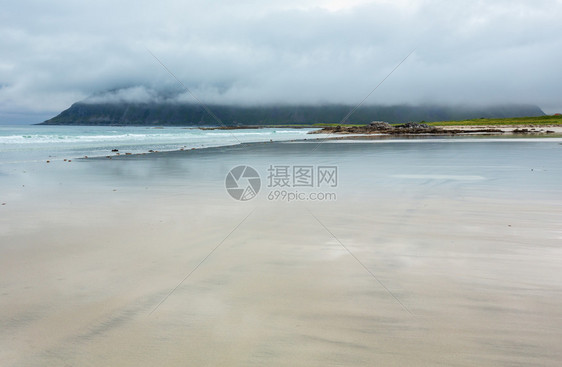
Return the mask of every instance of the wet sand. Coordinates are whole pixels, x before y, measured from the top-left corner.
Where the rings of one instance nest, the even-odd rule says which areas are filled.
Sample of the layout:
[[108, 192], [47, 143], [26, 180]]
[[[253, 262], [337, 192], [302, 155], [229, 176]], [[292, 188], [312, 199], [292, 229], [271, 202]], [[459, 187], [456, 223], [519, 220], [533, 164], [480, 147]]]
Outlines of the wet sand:
[[[458, 189], [464, 195], [448, 195], [448, 191], [415, 181], [370, 191], [345, 189], [336, 202], [269, 202], [262, 197], [242, 204], [227, 197], [220, 186], [169, 183], [142, 187], [103, 172], [104, 163], [80, 163], [96, 181], [84, 191], [47, 184], [49, 196], [38, 188], [18, 199], [14, 193], [0, 216], [0, 361], [2, 366], [105, 366], [266, 365], [293, 366], [328, 365], [497, 366], [532, 365], [557, 366], [562, 358], [562, 264], [561, 197], [494, 197], [478, 190]], [[139, 168], [156, 164], [153, 159], [139, 161]], [[35, 173], [47, 183], [45, 171]]]

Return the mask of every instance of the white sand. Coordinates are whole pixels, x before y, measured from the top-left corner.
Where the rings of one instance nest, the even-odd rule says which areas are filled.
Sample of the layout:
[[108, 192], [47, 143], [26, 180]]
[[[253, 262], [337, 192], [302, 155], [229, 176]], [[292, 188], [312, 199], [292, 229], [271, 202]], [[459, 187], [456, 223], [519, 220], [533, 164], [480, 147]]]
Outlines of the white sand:
[[[0, 365], [5, 366], [312, 366], [340, 365], [351, 366], [476, 366], [527, 365], [558, 366], [562, 356], [562, 291], [561, 204], [504, 200], [426, 198], [416, 199], [397, 193], [306, 206], [377, 278], [373, 278], [309, 212], [303, 204], [274, 204], [263, 200], [244, 204], [203, 195], [180, 197], [157, 195], [95, 203], [77, 202], [70, 208], [63, 203], [46, 206], [14, 208], [0, 221]], [[184, 281], [153, 313], [154, 307], [254, 209], [252, 213], [193, 274]]]

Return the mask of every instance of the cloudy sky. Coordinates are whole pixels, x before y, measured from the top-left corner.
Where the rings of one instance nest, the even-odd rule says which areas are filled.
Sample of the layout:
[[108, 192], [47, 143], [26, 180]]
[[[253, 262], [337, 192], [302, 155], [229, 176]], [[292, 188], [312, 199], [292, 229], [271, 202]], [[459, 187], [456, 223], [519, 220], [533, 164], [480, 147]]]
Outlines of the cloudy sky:
[[[171, 0], [101, 0], [86, 2], [71, 0], [3, 1], [0, 14], [0, 122], [38, 122], [55, 115], [75, 102], [96, 94], [100, 99], [135, 100], [143, 101], [155, 98], [162, 90], [177, 90], [178, 84], [147, 50], [151, 51], [200, 99], [207, 103], [241, 103], [246, 104], [359, 102], [401, 61], [415, 49], [411, 55], [366, 102], [372, 104], [419, 103], [484, 104], [507, 103], [530, 103], [540, 105], [547, 113], [562, 112], [562, 0], [455, 0], [330, 0], [284, 1], [240, 0], [175, 1]], [[105, 91], [117, 89], [121, 91], [103, 95]]]

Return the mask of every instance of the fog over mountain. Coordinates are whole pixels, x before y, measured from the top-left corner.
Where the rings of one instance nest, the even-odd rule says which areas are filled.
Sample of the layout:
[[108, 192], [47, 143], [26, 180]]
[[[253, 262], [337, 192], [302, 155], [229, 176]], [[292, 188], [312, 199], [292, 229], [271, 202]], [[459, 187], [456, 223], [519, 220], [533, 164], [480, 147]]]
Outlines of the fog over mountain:
[[169, 91], [162, 93], [142, 87], [115, 90], [95, 95], [76, 103], [56, 116], [43, 123], [51, 125], [135, 125], [216, 126], [285, 124], [342, 123], [368, 123], [374, 120], [382, 120], [394, 123], [413, 121], [431, 121], [454, 120], [484, 117], [540, 116], [545, 114], [537, 105], [495, 105], [491, 106], [459, 105], [450, 106], [442, 105], [374, 105], [366, 104], [362, 106], [341, 104], [277, 104], [243, 105], [216, 104], [208, 105], [190, 102], [194, 98], [187, 93], [178, 92], [174, 93]]
[[[255, 0], [202, 2], [164, 0], [159, 2], [140, 0], [81, 2], [62, 0], [42, 2], [24, 0], [2, 4], [0, 23], [0, 122], [40, 122], [56, 115], [76, 102], [89, 98], [91, 103], [129, 101], [155, 104], [166, 90], [179, 101], [195, 103], [195, 99], [184, 91], [178, 80], [206, 104], [224, 106], [358, 104], [411, 52], [416, 50], [365, 102], [372, 105], [429, 105], [472, 106], [518, 104], [538, 105], [547, 113], [561, 112], [562, 52], [562, 0], [497, 0], [489, 1], [399, 0], [259, 1]], [[176, 80], [160, 63], [165, 64]]]

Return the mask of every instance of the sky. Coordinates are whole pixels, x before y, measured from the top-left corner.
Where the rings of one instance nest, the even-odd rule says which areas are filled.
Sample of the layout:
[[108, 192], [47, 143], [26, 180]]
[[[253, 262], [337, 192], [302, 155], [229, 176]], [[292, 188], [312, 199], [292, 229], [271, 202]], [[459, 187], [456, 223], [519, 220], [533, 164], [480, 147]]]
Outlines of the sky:
[[397, 68], [364, 103], [369, 104], [458, 104], [483, 105], [513, 103], [536, 104], [547, 113], [562, 112], [562, 0], [455, 0], [348, 0], [308, 1], [220, 0], [194, 1], [159, 0], [90, 1], [62, 0], [12, 1], [2, 0], [0, 15], [0, 123], [37, 123], [54, 116], [77, 101], [143, 101], [162, 100], [163, 92], [177, 93], [173, 100], [195, 102], [155, 58], [159, 59], [181, 83], [206, 104], [240, 104], [249, 105], [278, 104], [359, 103], [399, 64]]

